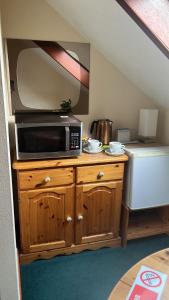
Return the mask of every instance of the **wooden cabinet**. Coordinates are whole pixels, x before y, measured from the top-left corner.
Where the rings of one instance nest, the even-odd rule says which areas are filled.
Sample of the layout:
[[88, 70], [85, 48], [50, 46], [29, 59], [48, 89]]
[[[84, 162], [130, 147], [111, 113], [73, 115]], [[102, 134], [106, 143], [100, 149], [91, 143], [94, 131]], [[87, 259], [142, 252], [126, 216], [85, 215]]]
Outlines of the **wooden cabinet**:
[[21, 249], [23, 253], [26, 253], [65, 247], [71, 246], [73, 242], [73, 222], [74, 216], [73, 212], [74, 206], [74, 187], [73, 185], [66, 187], [47, 188], [42, 190], [20, 191], [19, 202], [20, 223], [21, 241]]
[[116, 238], [119, 236], [119, 227], [121, 207], [121, 202], [122, 184], [121, 180], [116, 182], [100, 183], [79, 185], [76, 189], [76, 236], [76, 244], [94, 242], [104, 240]]
[[28, 262], [40, 258], [49, 258], [58, 254], [67, 254], [79, 252], [86, 249], [96, 249], [107, 246], [109, 247], [120, 246], [121, 240], [119, 233], [119, 228], [121, 208], [123, 183], [124, 163], [128, 159], [126, 155], [118, 157], [110, 157], [101, 153], [96, 156], [86, 154], [82, 154], [79, 158], [57, 160], [26, 162], [14, 162], [13, 167], [17, 170], [18, 188], [19, 213], [20, 233], [20, 257], [22, 262]]

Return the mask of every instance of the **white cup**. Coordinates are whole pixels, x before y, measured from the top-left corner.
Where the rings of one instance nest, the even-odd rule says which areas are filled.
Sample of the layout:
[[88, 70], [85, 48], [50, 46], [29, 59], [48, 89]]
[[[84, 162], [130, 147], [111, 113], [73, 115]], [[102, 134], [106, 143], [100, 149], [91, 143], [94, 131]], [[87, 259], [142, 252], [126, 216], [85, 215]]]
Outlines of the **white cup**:
[[88, 147], [89, 151], [98, 151], [102, 145], [102, 144], [99, 140], [93, 139], [89, 139], [88, 142]]
[[126, 148], [125, 147], [125, 146], [119, 142], [113, 142], [113, 141], [109, 143], [109, 148], [111, 153], [119, 153]]

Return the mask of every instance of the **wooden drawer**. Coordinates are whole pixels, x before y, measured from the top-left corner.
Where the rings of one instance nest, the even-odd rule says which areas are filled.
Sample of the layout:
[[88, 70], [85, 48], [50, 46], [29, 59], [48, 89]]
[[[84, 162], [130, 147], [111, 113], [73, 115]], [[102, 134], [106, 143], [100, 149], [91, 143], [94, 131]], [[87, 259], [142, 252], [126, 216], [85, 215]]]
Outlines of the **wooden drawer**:
[[43, 188], [57, 186], [69, 184], [73, 183], [73, 168], [59, 168], [57, 169], [49, 169], [39, 170], [25, 171], [19, 172], [18, 177], [18, 181], [20, 190], [26, 190], [30, 189]]
[[79, 183], [98, 182], [106, 181], [110, 180], [114, 180], [123, 179], [124, 168], [124, 164], [122, 163], [115, 163], [117, 164], [113, 164], [99, 165], [91, 166], [77, 167], [76, 182]]

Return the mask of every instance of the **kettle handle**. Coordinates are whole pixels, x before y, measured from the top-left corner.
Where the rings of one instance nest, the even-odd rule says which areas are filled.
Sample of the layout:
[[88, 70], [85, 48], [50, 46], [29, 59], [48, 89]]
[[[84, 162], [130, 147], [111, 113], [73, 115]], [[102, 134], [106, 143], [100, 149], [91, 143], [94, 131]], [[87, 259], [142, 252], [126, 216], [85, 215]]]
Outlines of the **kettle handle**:
[[97, 122], [98, 121], [93, 121], [91, 124], [90, 133], [92, 134], [94, 127], [94, 126]]

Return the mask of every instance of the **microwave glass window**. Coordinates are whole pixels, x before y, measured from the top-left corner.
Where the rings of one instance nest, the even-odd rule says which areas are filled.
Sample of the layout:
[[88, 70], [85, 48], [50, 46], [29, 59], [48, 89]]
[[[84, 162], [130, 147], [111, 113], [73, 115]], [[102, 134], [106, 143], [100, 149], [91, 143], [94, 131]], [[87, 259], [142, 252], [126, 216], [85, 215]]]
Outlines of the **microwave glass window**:
[[53, 126], [45, 127], [47, 126], [43, 127], [36, 127], [22, 128], [18, 128], [18, 138], [19, 150], [20, 152], [29, 153], [33, 153], [52, 152], [65, 151], [66, 135], [65, 131], [65, 127], [55, 126], [51, 127]]

